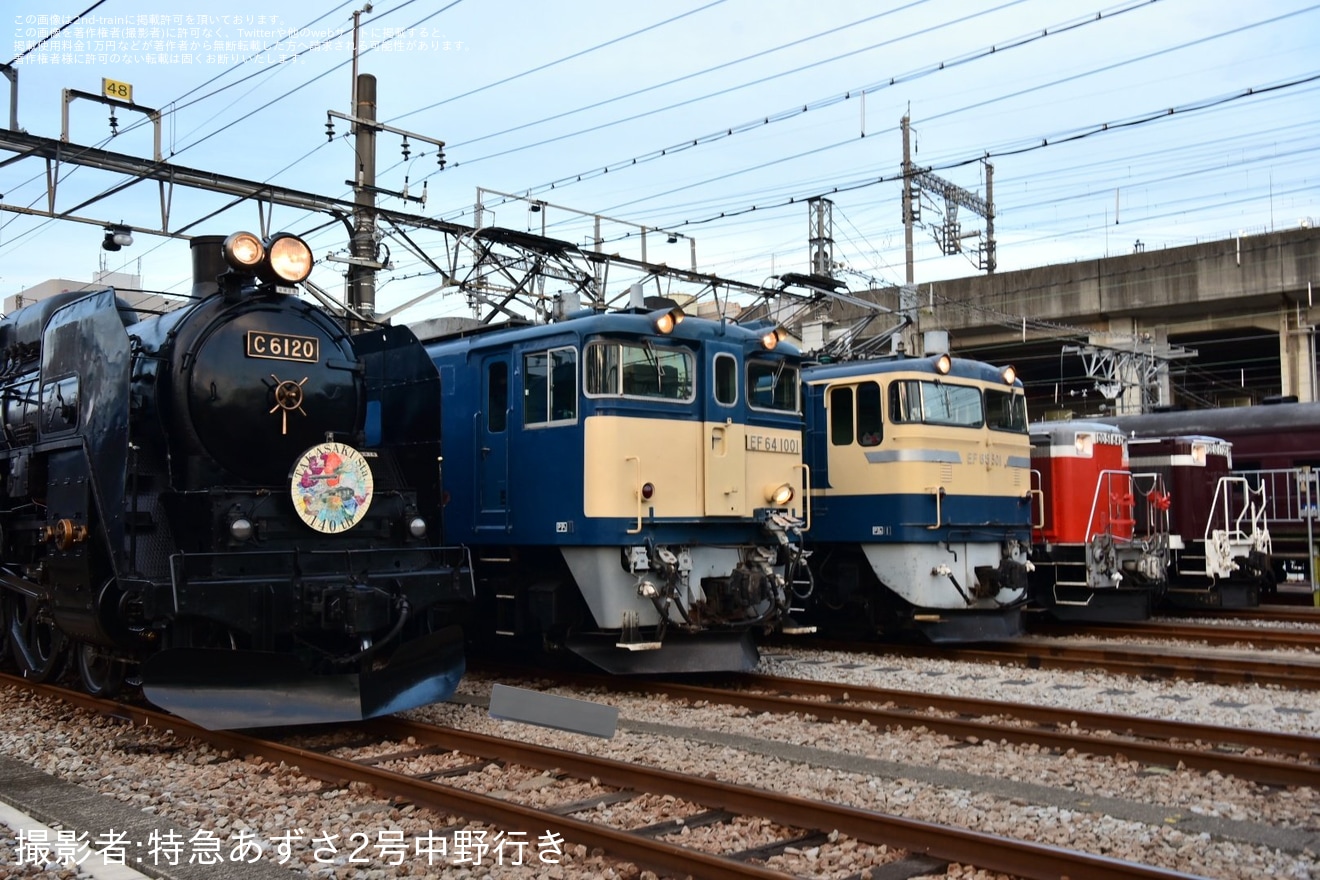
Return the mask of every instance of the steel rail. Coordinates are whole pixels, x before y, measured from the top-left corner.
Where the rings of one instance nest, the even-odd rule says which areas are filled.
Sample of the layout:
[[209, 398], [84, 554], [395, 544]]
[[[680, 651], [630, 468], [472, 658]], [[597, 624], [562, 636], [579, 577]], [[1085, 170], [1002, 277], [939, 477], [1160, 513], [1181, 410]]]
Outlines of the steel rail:
[[1137, 621], [1098, 628], [1079, 624], [1032, 623], [1031, 632], [1050, 637], [1075, 637], [1101, 639], [1126, 637], [1199, 641], [1214, 645], [1249, 644], [1278, 648], [1320, 649], [1320, 630], [1310, 630], [1153, 621]]
[[[1209, 743], [1279, 751], [1295, 756], [1320, 754], [1320, 737], [1214, 726], [1006, 702], [925, 694], [845, 684], [756, 675], [745, 675], [716, 686], [704, 686], [649, 680], [644, 683], [563, 675], [559, 681], [617, 691], [642, 690], [675, 698], [740, 706], [758, 712], [809, 715], [827, 721], [865, 722], [877, 727], [923, 728], [958, 739], [1005, 740], [1021, 744], [1034, 744], [1064, 752], [1071, 749], [1092, 754], [1123, 757], [1153, 766], [1183, 766], [1207, 772], [1215, 771], [1266, 784], [1320, 786], [1320, 764], [1193, 749], [1188, 747], [1094, 735], [1070, 730], [1055, 731], [975, 721], [965, 716], [1008, 716], [1035, 724], [1070, 725], [1074, 722], [1089, 729], [1160, 740]], [[919, 709], [956, 712], [965, 717], [947, 718], [896, 709], [869, 708], [858, 703], [895, 703]], [[804, 697], [826, 697], [830, 702], [748, 692], [745, 688], [757, 688]], [[543, 669], [535, 675], [546, 680]]]
[[1235, 657], [1171, 652], [1168, 646], [1147, 646], [1133, 645], [1098, 647], [1027, 638], [1014, 641], [980, 645], [976, 647], [888, 645], [875, 649], [876, 654], [979, 663], [1017, 662], [1029, 668], [1102, 670], [1133, 675], [1189, 679], [1206, 683], [1275, 685], [1287, 688], [1320, 689], [1320, 660], [1292, 657], [1271, 658], [1259, 655]]
[[[1034, 880], [1124, 880], [1192, 880], [1196, 875], [1107, 857], [787, 795], [782, 795], [628, 763], [395, 718], [360, 723], [363, 728], [471, 754], [593, 778], [612, 786], [668, 794], [733, 812], [764, 817], [789, 827], [830, 829], [853, 838]], [[0, 683], [20, 683], [35, 692], [92, 711], [123, 718], [135, 724], [159, 728], [221, 748], [298, 768], [300, 773], [342, 784], [357, 781], [418, 805], [505, 827], [545, 829], [573, 842], [599, 848], [613, 856], [655, 869], [717, 880], [748, 877], [783, 878], [784, 873], [530, 807], [234, 731], [207, 731], [185, 720], [153, 710], [105, 701], [79, 692], [49, 685], [34, 685], [10, 676], [0, 676]]]

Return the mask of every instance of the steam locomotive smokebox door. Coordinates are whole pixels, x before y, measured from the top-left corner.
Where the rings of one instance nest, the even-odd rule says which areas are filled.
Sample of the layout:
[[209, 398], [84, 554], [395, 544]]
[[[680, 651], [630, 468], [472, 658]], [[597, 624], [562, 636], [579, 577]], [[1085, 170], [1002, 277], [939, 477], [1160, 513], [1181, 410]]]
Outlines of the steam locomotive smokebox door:
[[57, 589], [54, 611], [61, 627], [75, 636], [96, 639], [95, 601], [90, 591], [115, 572], [106, 568], [107, 555], [98, 551], [108, 548], [117, 569], [124, 544], [123, 517], [128, 438], [128, 409], [131, 360], [129, 341], [113, 290], [108, 290], [76, 300], [53, 313], [43, 332], [40, 396], [40, 437], [48, 449], [47, 526], [51, 544], [47, 565]]

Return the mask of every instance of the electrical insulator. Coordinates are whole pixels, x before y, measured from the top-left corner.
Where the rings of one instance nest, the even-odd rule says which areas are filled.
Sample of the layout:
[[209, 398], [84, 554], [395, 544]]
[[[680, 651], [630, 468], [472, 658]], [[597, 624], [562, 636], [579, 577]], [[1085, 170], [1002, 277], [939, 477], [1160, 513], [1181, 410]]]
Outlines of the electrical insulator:
[[410, 149], [408, 141], [405, 135], [402, 141], [401, 148], [402, 156], [404, 161], [408, 160], [410, 156]]
[[116, 136], [118, 133], [118, 123], [117, 119], [112, 109], [109, 119], [109, 124], [112, 136]]
[[326, 124], [327, 141], [332, 141], [334, 137], [335, 133], [333, 118], [328, 118]]

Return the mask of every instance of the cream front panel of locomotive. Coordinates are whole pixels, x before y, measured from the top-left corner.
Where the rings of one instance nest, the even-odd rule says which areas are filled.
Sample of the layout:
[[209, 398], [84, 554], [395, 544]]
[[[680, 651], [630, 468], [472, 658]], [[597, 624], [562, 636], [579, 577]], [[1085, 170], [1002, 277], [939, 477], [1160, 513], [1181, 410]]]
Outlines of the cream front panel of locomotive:
[[752, 516], [756, 509], [775, 506], [774, 491], [785, 484], [796, 486], [800, 479], [802, 439], [798, 431], [744, 425], [730, 421], [719, 423], [598, 415], [585, 420], [584, 469], [584, 514], [589, 517], [636, 517], [640, 508], [643, 517]]
[[[911, 379], [891, 380], [884, 384], [869, 381], [831, 386], [825, 396], [829, 422], [829, 471], [831, 488], [818, 489], [816, 494], [929, 494], [942, 487], [947, 491], [976, 496], [1026, 492], [1029, 484], [1030, 448], [1023, 411], [1021, 430], [1001, 423], [987, 414], [981, 385], [958, 385]], [[983, 394], [1006, 398], [1009, 394], [989, 387]], [[882, 418], [883, 398], [889, 399], [889, 419]]]

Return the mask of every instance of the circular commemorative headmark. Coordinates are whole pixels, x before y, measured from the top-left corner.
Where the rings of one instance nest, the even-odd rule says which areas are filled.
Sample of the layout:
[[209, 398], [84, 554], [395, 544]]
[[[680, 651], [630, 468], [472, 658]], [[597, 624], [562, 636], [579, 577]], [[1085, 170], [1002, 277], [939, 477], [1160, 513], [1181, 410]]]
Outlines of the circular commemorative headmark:
[[367, 459], [359, 452], [344, 443], [320, 443], [299, 455], [291, 476], [291, 496], [297, 514], [308, 526], [322, 533], [338, 533], [351, 528], [361, 520], [370, 506], [374, 487], [373, 476]]

